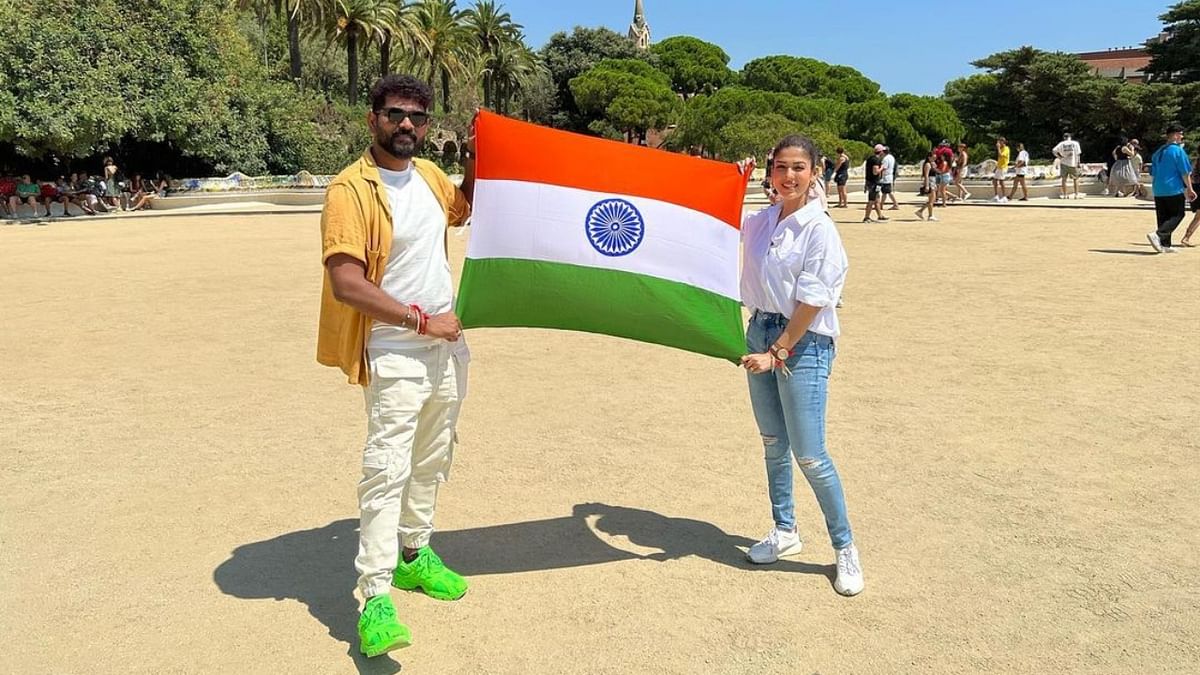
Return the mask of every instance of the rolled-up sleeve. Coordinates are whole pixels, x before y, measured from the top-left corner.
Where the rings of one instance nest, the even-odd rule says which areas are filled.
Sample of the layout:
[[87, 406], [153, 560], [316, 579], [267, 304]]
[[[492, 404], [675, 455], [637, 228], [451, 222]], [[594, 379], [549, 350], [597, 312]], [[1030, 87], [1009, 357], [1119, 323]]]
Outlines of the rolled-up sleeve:
[[847, 266], [845, 252], [833, 228], [824, 229], [814, 237], [804, 257], [802, 268], [797, 272], [795, 286], [794, 299], [803, 304], [816, 307], [828, 307], [836, 304], [840, 288], [844, 285]]
[[327, 190], [321, 220], [322, 244], [322, 263], [327, 262], [333, 255], [341, 253], [348, 255], [367, 263], [367, 234], [363, 215], [354, 192], [347, 185], [333, 184]]

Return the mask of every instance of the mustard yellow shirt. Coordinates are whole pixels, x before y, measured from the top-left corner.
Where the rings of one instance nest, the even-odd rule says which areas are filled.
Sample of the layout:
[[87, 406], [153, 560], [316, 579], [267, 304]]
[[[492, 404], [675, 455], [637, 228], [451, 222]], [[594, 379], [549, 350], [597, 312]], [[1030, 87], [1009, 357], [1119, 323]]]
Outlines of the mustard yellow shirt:
[[1007, 169], [1010, 161], [1010, 147], [1006, 145], [998, 150], [997, 167], [998, 170], [1003, 171]]
[[[328, 186], [321, 218], [322, 265], [332, 256], [341, 252], [365, 263], [367, 279], [378, 287], [391, 251], [393, 226], [389, 200], [372, 153], [368, 148], [359, 160], [342, 171]], [[317, 361], [324, 365], [341, 368], [351, 384], [367, 385], [369, 379], [365, 353], [372, 320], [334, 297], [328, 272], [325, 268], [320, 311], [317, 345]], [[448, 226], [462, 224], [470, 214], [470, 206], [461, 190], [432, 162], [414, 157], [414, 168], [427, 183], [445, 212]]]

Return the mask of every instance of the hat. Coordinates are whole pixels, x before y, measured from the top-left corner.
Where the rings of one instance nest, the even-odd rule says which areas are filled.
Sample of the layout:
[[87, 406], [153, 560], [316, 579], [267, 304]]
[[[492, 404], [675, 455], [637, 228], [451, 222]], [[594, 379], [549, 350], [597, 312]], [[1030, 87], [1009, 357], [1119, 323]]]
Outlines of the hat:
[[1167, 134], [1183, 132], [1184, 130], [1183, 126], [1178, 123], [1172, 123], [1167, 126], [1166, 131]]
[[940, 143], [940, 145], [950, 145], [950, 141], [947, 139], [942, 139]]
[[874, 152], [877, 153], [883, 152], [886, 148], [884, 145], [880, 144], [876, 144], [874, 147]]

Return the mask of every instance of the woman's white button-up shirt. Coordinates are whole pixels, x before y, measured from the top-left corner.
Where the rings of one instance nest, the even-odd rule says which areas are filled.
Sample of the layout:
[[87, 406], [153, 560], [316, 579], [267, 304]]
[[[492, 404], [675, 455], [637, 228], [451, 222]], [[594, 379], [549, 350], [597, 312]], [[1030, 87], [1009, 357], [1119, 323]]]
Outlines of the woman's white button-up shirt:
[[812, 200], [804, 207], [780, 221], [781, 204], [747, 215], [742, 226], [743, 259], [740, 288], [743, 303], [750, 309], [782, 314], [790, 318], [799, 303], [821, 308], [809, 328], [813, 332], [835, 338], [841, 334], [835, 305], [842, 294], [849, 262], [835, 225], [818, 200]]

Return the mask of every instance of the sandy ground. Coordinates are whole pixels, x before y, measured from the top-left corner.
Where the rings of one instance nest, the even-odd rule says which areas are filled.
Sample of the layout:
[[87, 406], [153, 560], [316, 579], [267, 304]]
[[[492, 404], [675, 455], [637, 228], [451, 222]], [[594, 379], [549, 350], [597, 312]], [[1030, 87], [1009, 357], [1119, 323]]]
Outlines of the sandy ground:
[[[402, 617], [414, 629], [415, 646], [369, 662], [357, 657], [354, 629], [355, 484], [364, 429], [361, 394], [313, 358], [319, 279], [316, 214], [77, 221], [0, 229], [0, 636], [0, 673], [429, 673], [1195, 672], [1200, 659], [1200, 432], [1198, 428], [1200, 250], [1151, 257], [1144, 237], [1153, 215], [1140, 212], [994, 208], [949, 209], [941, 223], [859, 224], [859, 211], [836, 211], [852, 262], [829, 412], [829, 443], [843, 477], [867, 578], [866, 593], [848, 600], [831, 591], [832, 553], [811, 493], [798, 484], [798, 517], [808, 545], [801, 557], [765, 569], [748, 567], [739, 551], [771, 527], [760, 449], [742, 373], [730, 364], [663, 348], [592, 335], [526, 330], [471, 330], [475, 360], [452, 481], [442, 492], [435, 547], [474, 584], [456, 604], [395, 592]], [[467, 237], [453, 237], [456, 273]]]

